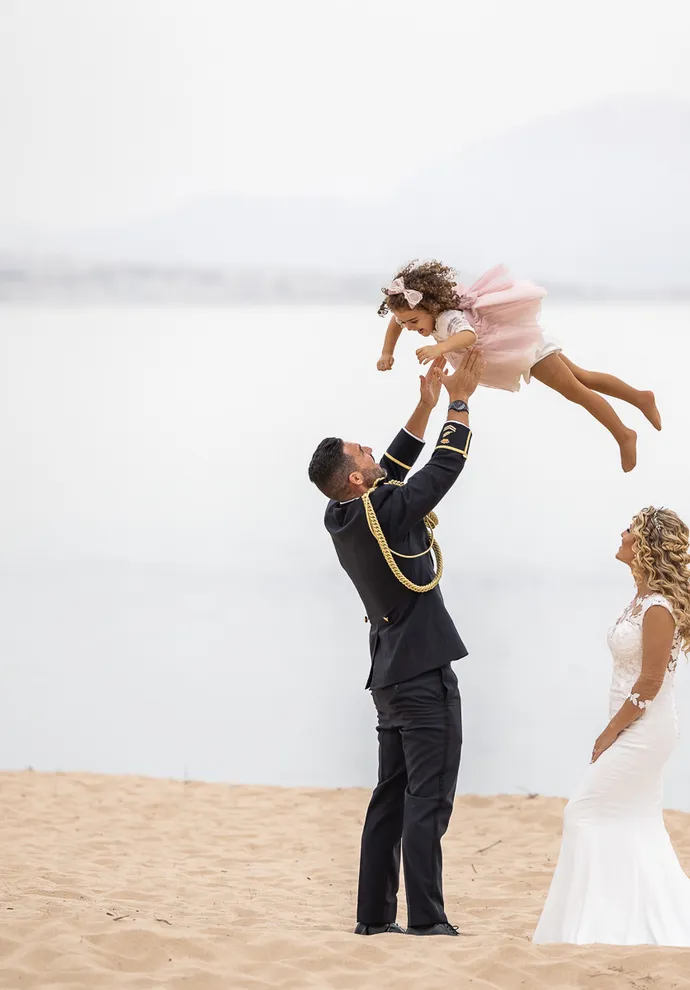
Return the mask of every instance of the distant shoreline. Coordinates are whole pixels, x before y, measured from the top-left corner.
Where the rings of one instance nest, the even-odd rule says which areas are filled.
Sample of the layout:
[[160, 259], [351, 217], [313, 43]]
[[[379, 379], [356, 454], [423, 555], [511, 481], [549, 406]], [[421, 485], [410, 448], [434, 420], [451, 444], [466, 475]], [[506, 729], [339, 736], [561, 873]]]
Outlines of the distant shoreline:
[[[372, 305], [378, 298], [386, 276], [373, 274], [342, 274], [325, 271], [253, 269], [248, 270], [192, 267], [160, 267], [136, 264], [20, 263], [0, 260], [0, 305], [44, 305], [65, 304], [80, 305], [96, 303], [201, 306], [270, 305]], [[673, 286], [662, 289], [634, 292], [614, 286], [593, 286], [547, 282], [550, 299], [567, 302], [640, 302], [653, 301], [676, 302], [690, 301], [690, 286]]]

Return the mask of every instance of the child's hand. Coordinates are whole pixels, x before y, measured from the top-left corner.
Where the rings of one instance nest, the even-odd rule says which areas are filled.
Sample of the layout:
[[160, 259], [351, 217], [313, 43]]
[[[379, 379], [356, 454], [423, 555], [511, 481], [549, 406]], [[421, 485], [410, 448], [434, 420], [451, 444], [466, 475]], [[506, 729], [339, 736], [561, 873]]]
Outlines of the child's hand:
[[377, 369], [380, 371], [384, 371], [391, 370], [393, 366], [394, 362], [394, 358], [393, 354], [386, 353], [384, 352], [379, 359], [377, 363]]
[[420, 364], [427, 364], [444, 355], [444, 352], [438, 344], [436, 345], [428, 345], [420, 348], [416, 351], [416, 355]]

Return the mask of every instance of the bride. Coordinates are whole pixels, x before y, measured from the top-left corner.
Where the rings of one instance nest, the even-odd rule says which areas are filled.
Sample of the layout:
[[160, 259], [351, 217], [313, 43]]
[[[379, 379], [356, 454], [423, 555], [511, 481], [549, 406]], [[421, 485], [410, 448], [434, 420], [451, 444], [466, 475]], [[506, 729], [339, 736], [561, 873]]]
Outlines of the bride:
[[613, 658], [613, 676], [610, 694], [610, 722], [595, 743], [591, 763], [577, 792], [566, 805], [561, 851], [548, 896], [533, 938], [535, 943], [588, 943], [690, 946], [690, 878], [685, 875], [675, 854], [662, 817], [662, 771], [678, 740], [673, 681], [679, 653], [690, 650], [690, 608], [688, 527], [669, 509], [643, 509], [625, 532], [616, 558], [630, 566], [638, 591], [609, 633], [608, 642]]

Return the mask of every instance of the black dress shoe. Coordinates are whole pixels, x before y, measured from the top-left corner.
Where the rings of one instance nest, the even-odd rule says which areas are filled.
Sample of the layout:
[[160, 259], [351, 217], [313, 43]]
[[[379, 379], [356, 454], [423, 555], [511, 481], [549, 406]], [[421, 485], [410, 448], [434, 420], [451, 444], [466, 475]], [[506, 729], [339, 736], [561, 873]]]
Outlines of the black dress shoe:
[[451, 936], [459, 936], [458, 928], [446, 922], [429, 926], [411, 927], [407, 928], [406, 934], [420, 936], [442, 935]]
[[394, 933], [405, 934], [404, 930], [396, 923], [392, 923], [382, 926], [374, 926], [361, 923], [357, 923], [354, 934], [361, 935], [375, 935], [385, 933]]

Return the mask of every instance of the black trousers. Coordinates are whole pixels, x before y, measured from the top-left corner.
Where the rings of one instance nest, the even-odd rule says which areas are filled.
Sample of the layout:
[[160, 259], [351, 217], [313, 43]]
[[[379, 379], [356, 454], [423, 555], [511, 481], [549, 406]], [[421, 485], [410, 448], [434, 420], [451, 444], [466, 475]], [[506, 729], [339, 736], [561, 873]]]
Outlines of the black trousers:
[[396, 921], [401, 848], [403, 860], [409, 926], [416, 927], [447, 921], [443, 902], [441, 837], [445, 834], [452, 810], [460, 759], [462, 738], [461, 705], [457, 679], [449, 664], [401, 683], [371, 690], [378, 714], [379, 762], [378, 784], [374, 791], [368, 808], [362, 836], [357, 909], [357, 921], [372, 925], [383, 925]]

